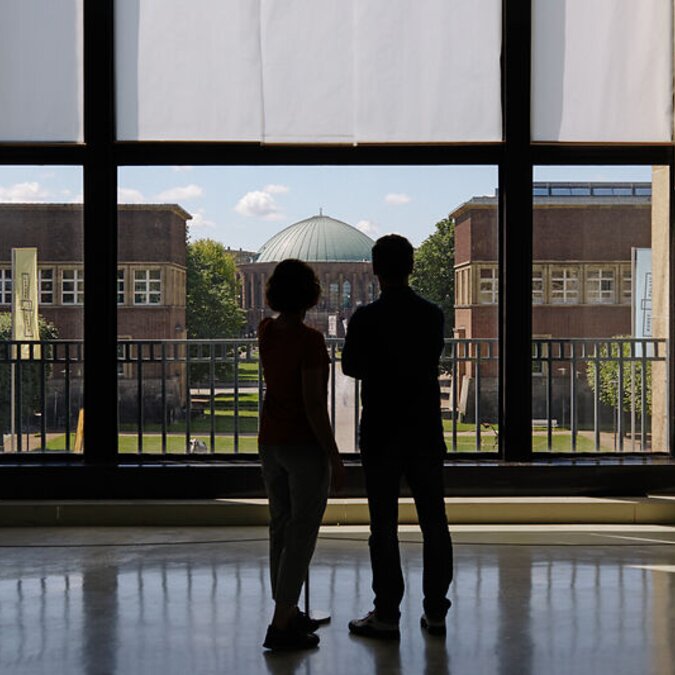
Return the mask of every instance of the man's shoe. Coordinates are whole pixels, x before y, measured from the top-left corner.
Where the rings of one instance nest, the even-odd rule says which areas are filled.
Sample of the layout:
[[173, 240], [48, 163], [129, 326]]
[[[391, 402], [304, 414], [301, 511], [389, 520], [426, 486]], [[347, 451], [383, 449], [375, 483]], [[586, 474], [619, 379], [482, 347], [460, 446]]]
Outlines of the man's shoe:
[[421, 627], [431, 635], [438, 636], [446, 636], [446, 628], [445, 619], [435, 619], [423, 614], [420, 621]]
[[378, 618], [374, 609], [361, 619], [356, 619], [349, 622], [349, 631], [353, 634], [360, 636], [386, 640], [400, 640], [400, 634], [398, 622], [390, 622], [384, 621]]
[[317, 631], [321, 624], [318, 620], [313, 619], [304, 612], [299, 609], [295, 617], [291, 620], [291, 624], [296, 628], [302, 632], [309, 633], [313, 633]]
[[292, 625], [288, 628], [283, 630], [269, 624], [263, 647], [275, 651], [282, 651], [305, 650], [314, 648], [319, 644], [320, 640], [318, 636], [311, 633], [303, 632]]

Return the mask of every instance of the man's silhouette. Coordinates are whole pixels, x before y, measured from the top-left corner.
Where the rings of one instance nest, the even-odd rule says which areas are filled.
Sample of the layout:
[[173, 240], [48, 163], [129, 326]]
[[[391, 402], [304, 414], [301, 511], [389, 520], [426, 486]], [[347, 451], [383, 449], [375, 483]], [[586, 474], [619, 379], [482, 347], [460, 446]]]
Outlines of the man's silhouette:
[[443, 313], [437, 306], [419, 297], [407, 284], [413, 268], [413, 247], [407, 239], [396, 234], [379, 238], [373, 249], [373, 271], [380, 281], [381, 295], [375, 302], [357, 310], [349, 323], [342, 359], [343, 373], [362, 380], [362, 413], [360, 429], [360, 446], [368, 496], [371, 534], [369, 540], [374, 592], [374, 610], [362, 619], [350, 621], [351, 633], [373, 637], [399, 639], [399, 607], [404, 591], [397, 535], [398, 502], [401, 479], [404, 475], [414, 498], [423, 535], [423, 576], [424, 612], [420, 624], [431, 634], [445, 635], [445, 616], [450, 605], [446, 597], [453, 573], [453, 557], [444, 504], [443, 461], [446, 450], [440, 413], [439, 360], [443, 347]]

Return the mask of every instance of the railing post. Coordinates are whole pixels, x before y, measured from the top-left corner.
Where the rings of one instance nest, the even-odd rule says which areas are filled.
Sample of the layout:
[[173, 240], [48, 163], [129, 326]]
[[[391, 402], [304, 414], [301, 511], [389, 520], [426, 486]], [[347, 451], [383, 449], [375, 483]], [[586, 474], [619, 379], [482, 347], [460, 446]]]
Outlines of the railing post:
[[234, 425], [234, 453], [239, 454], [239, 345], [237, 341], [234, 346]]
[[167, 451], [167, 428], [168, 424], [167, 397], [166, 387], [167, 371], [166, 342], [162, 340], [161, 347], [161, 399], [162, 417], [161, 440], [161, 451], [164, 456]]

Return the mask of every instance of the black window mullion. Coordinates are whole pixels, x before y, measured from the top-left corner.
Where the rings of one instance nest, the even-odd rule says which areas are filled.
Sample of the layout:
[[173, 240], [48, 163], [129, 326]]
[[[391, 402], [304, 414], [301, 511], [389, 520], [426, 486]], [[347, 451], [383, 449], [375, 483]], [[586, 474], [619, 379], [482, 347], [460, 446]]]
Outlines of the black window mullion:
[[114, 95], [114, 0], [84, 0], [84, 132], [86, 148], [84, 167], [84, 262], [85, 288], [84, 333], [85, 361], [84, 378], [85, 446], [84, 455], [87, 462], [114, 462], [117, 456], [117, 287], [117, 173], [113, 152], [115, 132]]
[[502, 92], [505, 148], [503, 161], [499, 164], [499, 361], [500, 367], [499, 390], [499, 447], [501, 457], [507, 461], [528, 461], [532, 455], [531, 418], [532, 385], [531, 380], [531, 341], [532, 325], [531, 312], [532, 242], [532, 164], [530, 142], [531, 3], [518, 0], [503, 0]]
[[668, 380], [667, 392], [668, 440], [669, 445], [668, 449], [671, 455], [675, 457], [675, 359], [673, 355], [673, 348], [675, 337], [675, 148], [671, 146], [670, 150], [669, 173], [669, 233], [668, 237], [669, 255], [668, 268], [669, 272], [668, 285], [669, 310], [668, 319], [667, 363], [666, 368]]

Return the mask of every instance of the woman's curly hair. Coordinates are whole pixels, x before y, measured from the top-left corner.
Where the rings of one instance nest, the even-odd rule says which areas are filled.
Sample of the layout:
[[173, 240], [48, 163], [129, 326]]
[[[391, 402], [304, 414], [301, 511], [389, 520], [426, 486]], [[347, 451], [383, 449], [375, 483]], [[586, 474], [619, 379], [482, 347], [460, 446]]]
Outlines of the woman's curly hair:
[[316, 305], [319, 299], [321, 292], [320, 284], [315, 272], [308, 264], [296, 259], [286, 259], [277, 264], [266, 285], [266, 297], [267, 303], [272, 310], [278, 312], [307, 310]]

